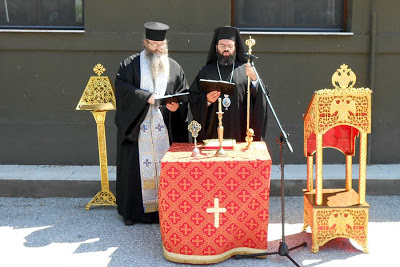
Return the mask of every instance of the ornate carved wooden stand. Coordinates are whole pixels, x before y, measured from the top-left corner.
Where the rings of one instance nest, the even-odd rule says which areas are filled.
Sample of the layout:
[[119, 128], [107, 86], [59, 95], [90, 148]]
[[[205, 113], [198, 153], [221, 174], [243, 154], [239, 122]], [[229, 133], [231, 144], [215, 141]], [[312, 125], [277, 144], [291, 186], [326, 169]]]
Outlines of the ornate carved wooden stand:
[[326, 242], [339, 237], [349, 238], [354, 240], [363, 248], [363, 252], [368, 253], [367, 242], [368, 231], [369, 205], [367, 202], [362, 205], [358, 205], [358, 194], [352, 189], [348, 191], [344, 189], [323, 189], [323, 200], [321, 205], [316, 205], [315, 201], [316, 195], [314, 189], [311, 193], [304, 190], [304, 221], [303, 232], [310, 225], [312, 232], [312, 246], [311, 251], [316, 254], [319, 250], [319, 247], [323, 246]]
[[[307, 158], [307, 187], [304, 191], [304, 223], [303, 232], [310, 225], [312, 233], [312, 252], [317, 253], [320, 247], [330, 240], [339, 237], [351, 238], [360, 244], [363, 248], [363, 252], [368, 253], [367, 242], [368, 212], [369, 206], [365, 201], [366, 181], [367, 135], [371, 131], [371, 90], [367, 88], [352, 88], [356, 81], [356, 74], [346, 65], [342, 65], [332, 76], [332, 83], [336, 89], [324, 89], [315, 92], [304, 118], [304, 153]], [[323, 149], [327, 147], [336, 148], [346, 156], [346, 178], [345, 189], [323, 189]], [[360, 138], [359, 179], [359, 190], [357, 194], [352, 188], [352, 157], [355, 153], [355, 141], [358, 134]], [[316, 185], [313, 189], [313, 156], [314, 152], [316, 156]]]
[[98, 144], [101, 180], [101, 189], [86, 206], [86, 210], [89, 210], [91, 205], [99, 205], [116, 206], [116, 198], [110, 190], [109, 186], [107, 160], [105, 128], [105, 119], [107, 110], [116, 110], [116, 102], [112, 85], [108, 76], [100, 76], [106, 69], [101, 64], [97, 64], [93, 70], [98, 76], [91, 76], [82, 96], [75, 110], [91, 110], [97, 125]]

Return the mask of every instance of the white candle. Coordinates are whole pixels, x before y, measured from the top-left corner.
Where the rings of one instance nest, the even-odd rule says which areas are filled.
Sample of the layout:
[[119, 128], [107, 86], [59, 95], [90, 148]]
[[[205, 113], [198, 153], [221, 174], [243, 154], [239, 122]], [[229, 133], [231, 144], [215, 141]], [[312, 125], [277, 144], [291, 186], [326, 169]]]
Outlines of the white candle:
[[218, 98], [218, 111], [221, 112], [222, 112], [221, 99], [222, 98]]

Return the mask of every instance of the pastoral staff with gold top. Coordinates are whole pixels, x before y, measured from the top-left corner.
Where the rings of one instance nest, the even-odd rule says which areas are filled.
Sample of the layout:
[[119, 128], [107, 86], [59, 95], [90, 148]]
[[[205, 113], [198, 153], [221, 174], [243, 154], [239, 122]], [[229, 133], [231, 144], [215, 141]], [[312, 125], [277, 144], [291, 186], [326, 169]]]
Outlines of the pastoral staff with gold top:
[[116, 195], [118, 213], [123, 217], [125, 225], [131, 225], [137, 222], [153, 223], [159, 221], [158, 214], [158, 187], [160, 176], [160, 162], [172, 142], [187, 142], [188, 138], [186, 121], [187, 115], [187, 103], [180, 104], [173, 102], [160, 107], [154, 105], [155, 97], [187, 92], [188, 86], [183, 69], [177, 62], [168, 57], [168, 46], [165, 37], [169, 26], [158, 22], [150, 22], [143, 25], [146, 29], [146, 35], [143, 42], [144, 50], [139, 54], [133, 55], [121, 62], [115, 82], [116, 100], [117, 105], [115, 122], [118, 129], [117, 142], [117, 166]]
[[[266, 101], [253, 70], [244, 57], [245, 52], [239, 30], [233, 27], [220, 27], [215, 30], [205, 67], [199, 71], [189, 90], [190, 94], [190, 106], [194, 120], [198, 121], [202, 126], [203, 130], [199, 132], [198, 140], [213, 139], [217, 138], [218, 117], [216, 113], [218, 110], [217, 98], [222, 98], [222, 102], [224, 115], [223, 116], [224, 138], [230, 139], [234, 139], [239, 142], [245, 141], [247, 126], [247, 97], [248, 77], [251, 77], [250, 112], [251, 116], [250, 121], [250, 126], [254, 131], [254, 140], [262, 140], [264, 135], [264, 129], [266, 125]], [[200, 89], [200, 79], [222, 81], [235, 83], [235, 89], [233, 95], [222, 94], [217, 91], [205, 92]]]

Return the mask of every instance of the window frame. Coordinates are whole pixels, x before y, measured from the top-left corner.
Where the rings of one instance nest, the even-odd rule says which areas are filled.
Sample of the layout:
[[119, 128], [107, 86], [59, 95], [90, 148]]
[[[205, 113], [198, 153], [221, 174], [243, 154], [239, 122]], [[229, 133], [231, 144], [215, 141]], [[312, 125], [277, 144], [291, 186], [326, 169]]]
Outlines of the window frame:
[[[20, 24], [11, 25], [1, 24], [0, 22], [0, 29], [3, 30], [74, 30], [78, 31], [80, 30], [84, 30], [85, 24], [84, 12], [85, 8], [85, 0], [82, 0], [82, 21], [79, 26], [78, 23], [74, 22], [67, 22], [71, 25], [26, 25]], [[34, 12], [36, 13], [32, 16], [35, 16], [35, 21], [39, 24], [40, 22], [41, 11], [42, 5], [42, 1], [40, 0], [39, 1], [33, 5], [35, 5]], [[75, 11], [76, 13], [76, 9], [75, 7]]]
[[331, 32], [333, 33], [348, 32], [348, 14], [349, 16], [348, 10], [349, 0], [343, 0], [342, 21], [342, 29], [337, 28], [319, 27], [310, 28], [292, 27], [267, 27], [261, 28], [243, 27], [239, 27], [235, 25], [235, 0], [231, 0], [231, 26], [236, 27], [242, 31], [261, 32], [259, 33], [266, 32], [322, 32]]

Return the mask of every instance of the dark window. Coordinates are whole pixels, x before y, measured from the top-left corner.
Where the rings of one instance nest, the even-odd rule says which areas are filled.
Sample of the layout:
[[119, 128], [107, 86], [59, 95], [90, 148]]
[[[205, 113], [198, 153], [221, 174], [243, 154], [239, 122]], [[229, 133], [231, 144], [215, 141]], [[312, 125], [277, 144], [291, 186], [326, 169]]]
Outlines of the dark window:
[[345, 20], [347, 15], [347, 0], [232, 0], [232, 25], [242, 30], [253, 31], [344, 31]]
[[11, 29], [15, 28], [22, 29], [83, 29], [83, 0], [0, 0], [0, 28], [6, 28]]

